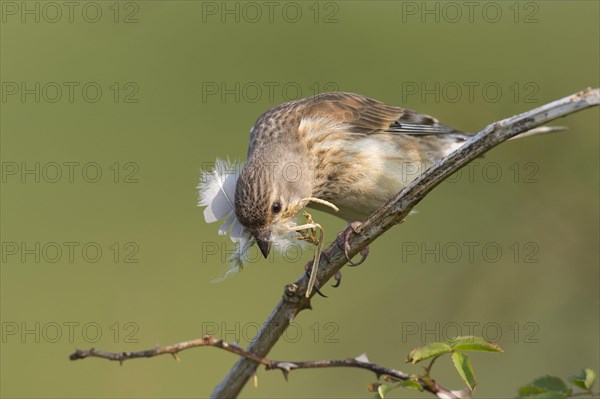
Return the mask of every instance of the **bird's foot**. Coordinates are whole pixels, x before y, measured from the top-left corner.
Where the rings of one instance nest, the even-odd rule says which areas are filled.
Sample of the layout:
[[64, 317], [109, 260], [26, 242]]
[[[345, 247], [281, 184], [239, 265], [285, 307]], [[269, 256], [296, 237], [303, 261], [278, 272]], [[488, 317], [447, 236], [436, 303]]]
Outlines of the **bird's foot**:
[[344, 252], [349, 265], [353, 267], [362, 264], [366, 259], [369, 253], [368, 247], [363, 248], [360, 252], [361, 258], [357, 263], [353, 262], [349, 256], [350, 246], [349, 241], [350, 237], [353, 233], [358, 234], [362, 226], [361, 222], [356, 221], [350, 223], [347, 229], [338, 235], [336, 242]]

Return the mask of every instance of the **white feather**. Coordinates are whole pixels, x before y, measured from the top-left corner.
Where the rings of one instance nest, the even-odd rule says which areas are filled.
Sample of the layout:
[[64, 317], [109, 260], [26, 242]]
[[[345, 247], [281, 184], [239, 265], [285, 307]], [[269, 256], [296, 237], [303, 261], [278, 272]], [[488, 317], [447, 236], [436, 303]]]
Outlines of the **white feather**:
[[221, 219], [232, 213], [234, 209], [235, 185], [242, 166], [239, 162], [224, 161], [217, 159], [214, 169], [212, 172], [203, 171], [201, 180], [198, 187], [200, 191], [200, 197], [199, 206], [207, 206], [203, 213], [208, 224]]
[[[225, 235], [229, 229], [230, 238], [236, 246], [236, 250], [228, 259], [232, 267], [226, 272], [224, 276], [213, 281], [222, 281], [231, 274], [243, 269], [244, 264], [248, 262], [248, 250], [256, 242], [250, 233], [237, 219], [234, 204], [236, 183], [244, 163], [226, 161], [217, 159], [213, 171], [202, 171], [202, 177], [198, 186], [200, 199], [197, 205], [205, 207], [204, 216], [207, 223], [212, 223], [219, 220], [225, 219], [218, 231], [218, 235]], [[280, 252], [288, 251], [294, 245], [304, 247], [306, 242], [297, 240], [298, 234], [290, 229], [297, 224], [292, 219], [284, 226], [280, 226], [272, 231], [273, 247]]]
[[218, 235], [225, 235], [231, 226], [230, 238], [236, 245], [236, 250], [228, 260], [232, 263], [232, 267], [227, 271], [224, 277], [214, 281], [220, 281], [232, 273], [242, 269], [244, 263], [247, 259], [247, 252], [254, 242], [253, 238], [248, 231], [236, 218], [234, 204], [236, 183], [243, 165], [241, 162], [233, 162], [217, 159], [213, 171], [202, 171], [202, 175], [201, 180], [198, 186], [200, 197], [198, 205], [205, 207], [204, 213], [204, 217], [207, 223], [211, 223], [222, 219], [226, 219], [218, 230]]

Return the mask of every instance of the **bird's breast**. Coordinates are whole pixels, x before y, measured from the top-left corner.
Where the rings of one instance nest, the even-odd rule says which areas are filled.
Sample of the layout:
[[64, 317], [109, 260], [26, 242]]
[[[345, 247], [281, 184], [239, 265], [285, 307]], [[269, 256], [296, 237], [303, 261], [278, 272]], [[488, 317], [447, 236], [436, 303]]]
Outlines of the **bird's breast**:
[[431, 164], [428, 160], [424, 160], [416, 144], [410, 137], [388, 134], [355, 135], [347, 134], [345, 135], [331, 135], [329, 139], [315, 142], [310, 152], [314, 155], [315, 186], [313, 195], [331, 202], [341, 209], [335, 215], [349, 221], [364, 220], [420, 174]]

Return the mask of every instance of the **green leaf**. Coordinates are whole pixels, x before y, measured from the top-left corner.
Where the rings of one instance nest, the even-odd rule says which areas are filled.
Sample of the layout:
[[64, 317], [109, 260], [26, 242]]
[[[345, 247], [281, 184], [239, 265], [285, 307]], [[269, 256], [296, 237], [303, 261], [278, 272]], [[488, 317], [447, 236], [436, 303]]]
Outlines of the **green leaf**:
[[445, 342], [449, 345], [455, 350], [463, 350], [495, 352], [503, 352], [502, 348], [494, 342], [488, 341], [481, 337], [469, 336], [459, 336], [451, 339]]
[[404, 388], [414, 390], [423, 391], [423, 388], [421, 384], [416, 381], [412, 380], [406, 380], [401, 382], [397, 385]]
[[476, 380], [470, 359], [467, 355], [460, 352], [453, 352], [452, 355], [452, 360], [455, 367], [461, 377], [468, 387], [473, 390], [476, 384]]
[[532, 397], [536, 394], [542, 393], [546, 391], [542, 388], [536, 387], [531, 385], [527, 385], [520, 388], [519, 389], [519, 397], [522, 398], [527, 398]]
[[565, 382], [561, 378], [552, 376], [543, 376], [545, 377], [540, 377], [534, 380], [532, 384], [537, 387], [541, 388], [547, 391], [566, 392], [570, 392]]
[[571, 382], [578, 387], [585, 390], [591, 391], [592, 388], [595, 382], [596, 376], [594, 370], [587, 368], [582, 370], [580, 374], [571, 378]]
[[596, 380], [596, 374], [594, 370], [592, 369], [585, 369], [586, 377], [585, 381], [586, 385], [586, 387], [590, 390], [592, 390]]
[[385, 394], [389, 391], [391, 390], [391, 386], [386, 384], [383, 384], [379, 386], [377, 390], [378, 393], [380, 398], [383, 399], [385, 398]]
[[569, 397], [572, 391], [567, 386], [563, 380], [557, 377], [551, 376], [546, 376], [535, 379], [532, 383], [519, 389], [519, 398], [536, 399], [563, 399]]
[[442, 342], [434, 342], [415, 349], [414, 349], [409, 353], [407, 361], [408, 362], [415, 364], [421, 361], [432, 357], [436, 357], [452, 351], [451, 346], [446, 343]]

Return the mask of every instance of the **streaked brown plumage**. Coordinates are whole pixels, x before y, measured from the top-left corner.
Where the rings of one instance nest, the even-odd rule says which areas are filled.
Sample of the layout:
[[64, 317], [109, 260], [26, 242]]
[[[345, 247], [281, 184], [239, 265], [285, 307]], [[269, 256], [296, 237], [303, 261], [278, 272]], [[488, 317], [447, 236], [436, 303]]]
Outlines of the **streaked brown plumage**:
[[[237, 181], [235, 197], [235, 210], [238, 220], [252, 233], [265, 257], [269, 252], [271, 231], [283, 225], [304, 207], [309, 206], [332, 213], [349, 221], [362, 221], [433, 163], [463, 144], [469, 135], [439, 123], [435, 118], [407, 109], [387, 105], [360, 95], [348, 93], [328, 93], [282, 104], [267, 111], [259, 117], [251, 132], [247, 161]], [[307, 201], [310, 196], [331, 202], [339, 208], [339, 213], [321, 204]]]

